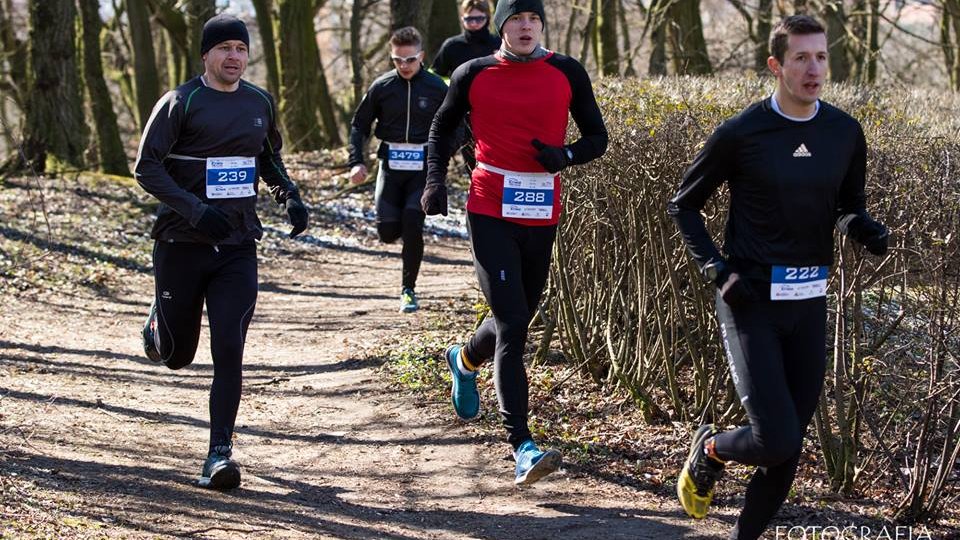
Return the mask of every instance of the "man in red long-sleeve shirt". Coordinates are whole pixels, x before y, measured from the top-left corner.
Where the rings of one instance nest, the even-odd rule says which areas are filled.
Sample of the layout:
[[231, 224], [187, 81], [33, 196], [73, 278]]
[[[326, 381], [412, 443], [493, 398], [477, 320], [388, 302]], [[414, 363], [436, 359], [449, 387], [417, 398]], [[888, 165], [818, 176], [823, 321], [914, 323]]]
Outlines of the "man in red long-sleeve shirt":
[[[454, 344], [444, 352], [453, 379], [452, 400], [457, 415], [465, 421], [476, 417], [480, 409], [475, 370], [488, 359], [494, 359], [494, 380], [501, 412], [516, 462], [515, 484], [531, 484], [560, 467], [561, 455], [554, 450], [540, 451], [534, 442], [527, 425], [528, 387], [523, 361], [528, 325], [536, 309], [546, 282], [560, 211], [560, 171], [570, 165], [586, 163], [604, 154], [608, 136], [586, 72], [576, 60], [540, 47], [545, 21], [542, 0], [499, 0], [493, 21], [504, 42], [496, 54], [467, 62], [454, 71], [446, 98], [435, 116], [428, 141], [428, 170], [422, 205], [427, 215], [446, 214], [446, 173], [451, 151], [449, 143], [459, 122], [469, 112], [469, 121], [476, 143], [477, 166], [473, 171], [467, 203], [468, 223], [477, 276], [492, 313], [464, 346]], [[564, 145], [570, 113], [583, 137], [570, 145]]]

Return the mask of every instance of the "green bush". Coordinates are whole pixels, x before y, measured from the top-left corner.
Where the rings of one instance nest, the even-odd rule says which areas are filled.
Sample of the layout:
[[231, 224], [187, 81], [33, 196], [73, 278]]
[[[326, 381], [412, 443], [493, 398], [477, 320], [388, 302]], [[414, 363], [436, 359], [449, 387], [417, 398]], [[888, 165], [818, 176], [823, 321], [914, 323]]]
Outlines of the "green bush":
[[[831, 488], [846, 494], [872, 487], [895, 489], [901, 498], [890, 508], [898, 519], [909, 521], [931, 517], [959, 494], [950, 476], [960, 448], [960, 382], [957, 377], [960, 354], [960, 199], [957, 97], [933, 92], [835, 87], [823, 97], [862, 121], [868, 144], [867, 209], [892, 229], [891, 253], [882, 259], [865, 256], [861, 248], [838, 239], [828, 299], [830, 311], [827, 382], [811, 434], [819, 444]], [[611, 138], [605, 157], [565, 174], [564, 211], [552, 269], [549, 304], [566, 356], [598, 381], [627, 388], [649, 422], [714, 420], [726, 425], [743, 421], [740, 405], [729, 379], [715, 321], [712, 288], [705, 286], [664, 209], [696, 151], [720, 122], [773, 91], [771, 82], [754, 77], [739, 79], [604, 80], [596, 91]], [[718, 244], [725, 218], [726, 193], [719, 193], [705, 210], [707, 224]]]

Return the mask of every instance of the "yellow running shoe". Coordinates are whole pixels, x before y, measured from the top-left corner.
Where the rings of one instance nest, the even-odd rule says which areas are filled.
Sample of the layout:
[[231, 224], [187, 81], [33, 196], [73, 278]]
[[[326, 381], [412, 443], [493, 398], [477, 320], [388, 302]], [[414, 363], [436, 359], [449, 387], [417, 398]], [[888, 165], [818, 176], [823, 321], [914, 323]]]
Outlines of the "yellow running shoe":
[[715, 483], [722, 475], [725, 465], [709, 457], [704, 451], [704, 442], [718, 432], [711, 423], [700, 427], [694, 434], [689, 454], [677, 482], [677, 494], [681, 504], [688, 515], [696, 519], [702, 519], [707, 515], [713, 496]]

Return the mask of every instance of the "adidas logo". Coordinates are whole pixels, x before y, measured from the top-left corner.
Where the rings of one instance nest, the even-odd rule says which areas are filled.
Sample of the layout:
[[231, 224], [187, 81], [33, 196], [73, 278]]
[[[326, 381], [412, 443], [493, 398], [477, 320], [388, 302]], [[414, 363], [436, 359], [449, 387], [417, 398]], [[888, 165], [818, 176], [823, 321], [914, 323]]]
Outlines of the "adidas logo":
[[806, 147], [802, 142], [801, 145], [793, 152], [793, 157], [812, 157], [812, 155]]

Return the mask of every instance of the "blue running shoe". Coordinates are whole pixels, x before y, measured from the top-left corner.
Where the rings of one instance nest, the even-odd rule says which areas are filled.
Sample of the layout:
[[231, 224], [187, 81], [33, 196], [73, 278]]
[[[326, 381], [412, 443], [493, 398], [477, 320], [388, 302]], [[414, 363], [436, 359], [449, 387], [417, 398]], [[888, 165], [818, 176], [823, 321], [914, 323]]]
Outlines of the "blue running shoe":
[[457, 359], [462, 346], [458, 345], [451, 345], [444, 353], [452, 378], [451, 398], [456, 414], [463, 420], [471, 420], [477, 417], [479, 410], [479, 395], [476, 382], [477, 374], [463, 375], [458, 368]]
[[240, 484], [241, 476], [240, 467], [231, 459], [232, 449], [230, 445], [220, 445], [211, 449], [204, 463], [198, 485], [203, 488], [223, 490], [237, 488]]
[[157, 325], [157, 314], [156, 301], [155, 299], [150, 308], [149, 314], [144, 324], [142, 331], [142, 343], [144, 352], [148, 359], [154, 362], [161, 362], [161, 356], [156, 345], [155, 337]]
[[516, 462], [515, 479], [515, 485], [530, 485], [560, 468], [562, 461], [562, 456], [558, 451], [554, 450], [541, 451], [532, 440], [526, 440], [514, 453], [514, 458]]
[[401, 304], [400, 311], [404, 313], [410, 313], [418, 310], [419, 304], [414, 290], [406, 287], [404, 287], [401, 294], [400, 301]]

